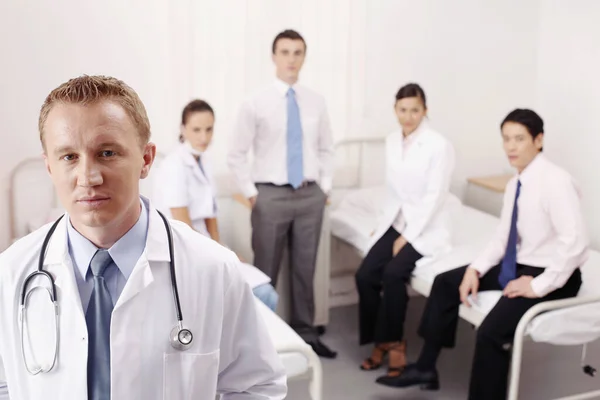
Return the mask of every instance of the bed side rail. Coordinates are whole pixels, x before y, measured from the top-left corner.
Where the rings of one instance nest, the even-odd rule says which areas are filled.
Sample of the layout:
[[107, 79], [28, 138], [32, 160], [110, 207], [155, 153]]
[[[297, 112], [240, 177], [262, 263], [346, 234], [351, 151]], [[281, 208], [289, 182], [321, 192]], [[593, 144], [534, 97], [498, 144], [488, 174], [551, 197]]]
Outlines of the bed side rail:
[[[523, 345], [527, 332], [527, 328], [533, 319], [543, 313], [549, 311], [569, 308], [581, 305], [595, 303], [600, 303], [600, 295], [595, 296], [577, 297], [567, 299], [548, 301], [537, 304], [527, 311], [520, 320], [516, 330], [512, 351], [511, 367], [509, 383], [509, 395], [508, 400], [518, 400], [519, 383], [522, 359]], [[591, 392], [583, 393], [578, 395], [566, 397], [557, 400], [580, 400], [594, 398], [600, 395], [600, 390]]]

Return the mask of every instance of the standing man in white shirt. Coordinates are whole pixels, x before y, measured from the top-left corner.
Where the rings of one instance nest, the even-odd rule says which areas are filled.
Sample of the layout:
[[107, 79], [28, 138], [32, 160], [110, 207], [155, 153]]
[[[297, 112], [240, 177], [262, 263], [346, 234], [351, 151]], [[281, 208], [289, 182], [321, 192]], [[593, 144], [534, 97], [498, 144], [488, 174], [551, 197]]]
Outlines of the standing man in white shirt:
[[[292, 301], [291, 325], [319, 356], [333, 358], [337, 355], [320, 341], [314, 325], [314, 294], [313, 281], [324, 208], [332, 185], [333, 141], [326, 104], [322, 96], [296, 83], [306, 55], [306, 44], [300, 33], [287, 29], [277, 35], [272, 46], [272, 58], [276, 68], [277, 80], [253, 96], [242, 105], [236, 125], [228, 158], [228, 162], [244, 195], [249, 199], [252, 206], [252, 245], [255, 259], [254, 264], [277, 282], [284, 247], [287, 242], [290, 255]], [[254, 164], [248, 162], [248, 154], [252, 148]]]
[[508, 114], [501, 125], [504, 148], [510, 163], [519, 173], [507, 183], [499, 226], [491, 242], [471, 265], [443, 273], [436, 277], [421, 322], [419, 333], [426, 341], [417, 363], [408, 366], [400, 376], [380, 378], [379, 383], [397, 387], [420, 385], [426, 389], [439, 389], [439, 382], [435, 365], [442, 347], [454, 347], [459, 308], [461, 302], [468, 307], [477, 302], [477, 291], [502, 290], [504, 294], [479, 327], [470, 381], [469, 400], [484, 400], [505, 399], [510, 359], [510, 349], [518, 322], [528, 309], [540, 302], [577, 296], [581, 283], [580, 267], [587, 259], [589, 242], [582, 214], [579, 189], [570, 174], [549, 160], [542, 154], [544, 130], [542, 119], [532, 110], [517, 109]]

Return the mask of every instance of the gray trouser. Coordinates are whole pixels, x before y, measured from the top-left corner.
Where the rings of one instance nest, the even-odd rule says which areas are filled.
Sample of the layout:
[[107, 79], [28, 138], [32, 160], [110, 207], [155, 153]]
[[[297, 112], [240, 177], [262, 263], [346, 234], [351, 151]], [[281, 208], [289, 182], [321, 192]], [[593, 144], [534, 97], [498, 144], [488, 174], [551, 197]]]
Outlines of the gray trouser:
[[289, 255], [291, 298], [291, 315], [290, 326], [294, 329], [306, 340], [310, 340], [314, 334], [314, 291], [313, 282], [324, 209], [327, 197], [316, 183], [309, 183], [295, 191], [290, 185], [282, 186], [257, 183], [258, 195], [251, 215], [252, 231], [252, 246], [254, 253], [254, 264], [271, 278], [274, 286], [277, 282], [278, 276], [284, 251], [284, 246], [288, 246]]

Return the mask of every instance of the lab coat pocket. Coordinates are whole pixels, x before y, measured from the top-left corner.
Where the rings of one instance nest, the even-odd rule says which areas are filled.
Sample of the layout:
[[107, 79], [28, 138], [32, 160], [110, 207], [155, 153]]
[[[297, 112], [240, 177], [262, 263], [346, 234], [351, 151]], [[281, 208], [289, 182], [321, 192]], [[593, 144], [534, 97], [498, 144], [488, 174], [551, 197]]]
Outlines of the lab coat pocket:
[[219, 360], [219, 350], [206, 354], [176, 353], [164, 354], [164, 400], [214, 400], [216, 395]]

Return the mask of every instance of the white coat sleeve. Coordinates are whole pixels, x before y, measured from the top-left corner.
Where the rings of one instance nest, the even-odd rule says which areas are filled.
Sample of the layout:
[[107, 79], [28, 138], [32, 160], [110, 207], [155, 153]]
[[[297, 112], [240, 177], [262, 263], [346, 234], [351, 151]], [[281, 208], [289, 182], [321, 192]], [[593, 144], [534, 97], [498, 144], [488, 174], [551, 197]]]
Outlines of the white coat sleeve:
[[231, 278], [231, 283], [225, 293], [224, 306], [224, 316], [220, 352], [220, 363], [217, 393], [222, 395], [222, 400], [276, 400], [285, 399], [287, 392], [287, 380], [284, 367], [274, 347], [265, 323], [259, 313], [250, 287], [244, 280], [238, 268], [234, 265], [226, 265]]
[[186, 168], [181, 162], [177, 162], [173, 158], [165, 161], [161, 166], [161, 178], [157, 189], [161, 192], [156, 194], [162, 198], [161, 204], [167, 208], [173, 208], [190, 207], [190, 201], [188, 193], [187, 174]]
[[6, 383], [6, 379], [5, 372], [2, 360], [1, 353], [0, 356], [0, 400], [9, 400], [8, 391]]
[[451, 144], [448, 142], [439, 148], [435, 155], [429, 168], [428, 180], [425, 192], [418, 209], [418, 218], [413, 218], [414, 222], [409, 223], [406, 228], [402, 233], [408, 243], [413, 243], [421, 234], [439, 208], [443, 206], [446, 196], [449, 192], [455, 161], [454, 149]]
[[245, 197], [249, 198], [257, 195], [257, 190], [252, 180], [251, 171], [251, 167], [248, 158], [248, 154], [252, 146], [256, 133], [256, 119], [253, 105], [249, 100], [242, 105], [236, 122], [231, 140], [231, 146], [227, 157], [227, 161], [230, 168], [240, 189]]

